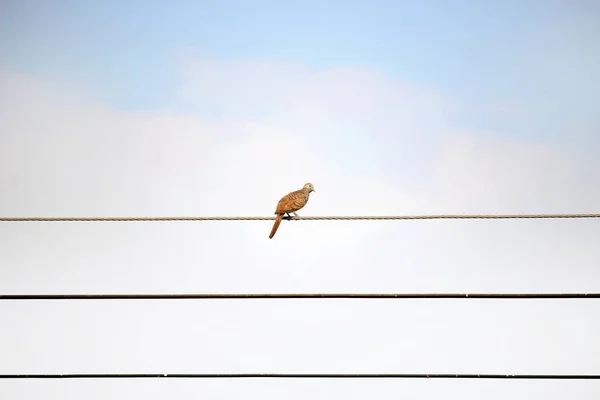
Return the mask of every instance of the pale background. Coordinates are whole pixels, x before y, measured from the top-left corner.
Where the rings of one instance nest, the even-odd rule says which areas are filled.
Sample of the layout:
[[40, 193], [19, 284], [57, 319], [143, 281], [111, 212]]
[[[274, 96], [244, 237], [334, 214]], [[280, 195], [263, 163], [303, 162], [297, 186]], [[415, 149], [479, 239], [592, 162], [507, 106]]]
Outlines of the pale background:
[[[0, 5], [0, 215], [5, 216], [271, 216], [280, 197], [310, 181], [317, 191], [300, 215], [392, 215], [458, 213], [572, 213], [600, 211], [600, 5], [587, 0], [419, 1], [181, 1], [1, 0]], [[0, 374], [55, 373], [437, 373], [600, 374], [600, 302], [596, 300], [208, 300], [204, 301], [39, 301], [0, 302]], [[273, 222], [0, 223], [0, 294], [89, 293], [486, 292], [599, 292], [600, 284], [600, 220], [452, 221], [284, 221], [273, 241], [267, 238]], [[184, 399], [191, 398], [332, 399], [398, 398], [413, 399], [599, 399], [600, 381], [387, 380], [1, 380], [1, 399]]]

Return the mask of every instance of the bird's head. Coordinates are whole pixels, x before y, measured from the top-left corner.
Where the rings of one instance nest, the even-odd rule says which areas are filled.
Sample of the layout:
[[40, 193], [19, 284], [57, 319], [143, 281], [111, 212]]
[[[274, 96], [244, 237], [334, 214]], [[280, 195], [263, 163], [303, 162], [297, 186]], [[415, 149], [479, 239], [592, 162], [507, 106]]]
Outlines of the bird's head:
[[303, 188], [304, 188], [304, 189], [309, 191], [309, 193], [312, 192], [317, 192], [314, 189], [314, 187], [312, 183], [306, 183]]

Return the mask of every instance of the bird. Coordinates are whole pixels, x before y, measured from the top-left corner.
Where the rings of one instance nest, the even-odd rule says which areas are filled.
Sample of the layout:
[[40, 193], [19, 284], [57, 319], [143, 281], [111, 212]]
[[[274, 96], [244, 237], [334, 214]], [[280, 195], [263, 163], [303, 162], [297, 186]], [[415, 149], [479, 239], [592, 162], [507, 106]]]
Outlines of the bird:
[[312, 183], [306, 183], [302, 189], [294, 191], [281, 198], [277, 205], [275, 213], [277, 216], [269, 237], [271, 239], [273, 238], [283, 218], [284, 214], [287, 214], [289, 218], [291, 218], [290, 213], [294, 214], [295, 219], [297, 216], [296, 212], [304, 207], [308, 201], [311, 192], [316, 192]]

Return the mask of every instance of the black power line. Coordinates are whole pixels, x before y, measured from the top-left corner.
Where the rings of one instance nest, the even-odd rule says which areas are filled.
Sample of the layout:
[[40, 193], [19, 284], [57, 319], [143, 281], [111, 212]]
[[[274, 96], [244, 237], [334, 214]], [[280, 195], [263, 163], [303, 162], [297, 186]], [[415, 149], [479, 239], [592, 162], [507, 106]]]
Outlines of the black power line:
[[0, 295], [0, 300], [137, 300], [160, 299], [164, 300], [177, 299], [454, 299], [571, 299], [600, 298], [600, 293], [476, 293], [375, 293], [371, 294], [351, 293], [296, 293], [274, 294], [255, 294], [251, 293], [229, 294], [191, 294], [60, 294]]
[[208, 373], [204, 374], [28, 374], [0, 375], [0, 379], [114, 379], [153, 378], [207, 378], [211, 379], [218, 378], [296, 378], [327, 379], [335, 378], [352, 379], [369, 379], [376, 378], [399, 379], [399, 378], [410, 379], [424, 378], [427, 379], [502, 379], [557, 380], [595, 380], [600, 379], [600, 375], [592, 375], [580, 374], [576, 375], [536, 374], [419, 374], [367, 374], [357, 373], [353, 374], [317, 373], [299, 374], [289, 373], [285, 374], [281, 373]]

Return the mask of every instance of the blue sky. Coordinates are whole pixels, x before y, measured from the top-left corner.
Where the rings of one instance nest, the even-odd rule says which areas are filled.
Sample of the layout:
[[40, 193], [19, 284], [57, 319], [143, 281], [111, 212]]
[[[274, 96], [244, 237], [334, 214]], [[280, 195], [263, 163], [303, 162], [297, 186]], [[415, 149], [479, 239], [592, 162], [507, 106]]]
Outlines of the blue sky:
[[[544, 112], [560, 107], [576, 107], [568, 101], [574, 96], [591, 101], [599, 90], [598, 84], [590, 84], [600, 66], [600, 34], [596, 23], [599, 6], [592, 1], [571, 2], [552, 0], [517, 1], [365, 1], [307, 1], [283, 4], [277, 1], [175, 1], [167, 4], [163, 1], [24, 1], [3, 1], [0, 29], [0, 48], [3, 66], [81, 81], [112, 104], [133, 109], [163, 106], [177, 82], [177, 54], [182, 51], [194, 51], [211, 58], [234, 60], [279, 60], [321, 67], [348, 65], [368, 65], [412, 82], [446, 91], [461, 98], [476, 101], [493, 96], [503, 99], [518, 96], [524, 100], [545, 103]], [[583, 117], [591, 112], [590, 106], [580, 103], [576, 106]], [[562, 102], [547, 100], [549, 95], [563, 98]]]
[[[280, 197], [310, 181], [316, 190], [299, 216], [564, 213], [597, 213], [600, 202], [600, 50], [600, 8], [595, 0], [474, 1], [200, 1], [0, 0], [0, 214], [9, 216], [271, 216]], [[598, 292], [599, 275], [598, 219], [521, 220], [311, 221], [283, 222], [273, 240], [268, 239], [272, 221], [202, 221], [175, 223], [0, 223], [0, 294], [70, 293], [491, 293]], [[598, 302], [592, 299], [569, 301], [470, 301], [435, 301], [109, 302], [1, 302], [0, 307], [0, 355], [0, 374], [32, 373], [213, 372], [600, 373]], [[509, 398], [600, 399], [598, 381], [499, 382], [475, 380], [316, 381], [63, 381], [0, 381], [0, 397], [25, 399], [238, 398], [288, 399], [381, 398], [396, 392], [415, 400], [447, 398], [504, 400]]]

